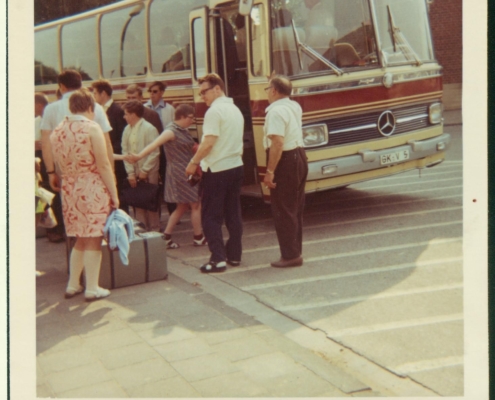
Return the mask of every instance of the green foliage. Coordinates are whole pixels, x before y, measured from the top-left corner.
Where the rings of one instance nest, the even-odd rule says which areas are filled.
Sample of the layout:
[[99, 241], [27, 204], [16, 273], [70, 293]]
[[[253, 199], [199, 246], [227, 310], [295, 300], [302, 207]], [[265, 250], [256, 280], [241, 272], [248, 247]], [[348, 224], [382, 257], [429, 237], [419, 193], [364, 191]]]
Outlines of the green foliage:
[[70, 0], [34, 0], [34, 24], [36, 25], [48, 22], [68, 16], [77, 14], [96, 8], [118, 2], [119, 0], [76, 0], [78, 1]]

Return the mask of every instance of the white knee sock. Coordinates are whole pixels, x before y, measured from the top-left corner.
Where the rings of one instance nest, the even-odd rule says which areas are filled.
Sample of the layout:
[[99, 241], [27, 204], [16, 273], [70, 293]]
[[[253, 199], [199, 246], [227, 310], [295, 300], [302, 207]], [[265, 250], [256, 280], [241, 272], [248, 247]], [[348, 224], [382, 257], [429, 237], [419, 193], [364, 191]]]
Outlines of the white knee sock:
[[94, 250], [86, 250], [84, 253], [84, 267], [86, 278], [86, 291], [96, 292], [98, 288], [100, 267], [101, 266], [102, 252]]
[[76, 250], [78, 249], [73, 248], [71, 252], [70, 261], [70, 271], [68, 284], [68, 288], [75, 289], [79, 288], [80, 282], [80, 277], [83, 270], [84, 264], [83, 259], [84, 251]]

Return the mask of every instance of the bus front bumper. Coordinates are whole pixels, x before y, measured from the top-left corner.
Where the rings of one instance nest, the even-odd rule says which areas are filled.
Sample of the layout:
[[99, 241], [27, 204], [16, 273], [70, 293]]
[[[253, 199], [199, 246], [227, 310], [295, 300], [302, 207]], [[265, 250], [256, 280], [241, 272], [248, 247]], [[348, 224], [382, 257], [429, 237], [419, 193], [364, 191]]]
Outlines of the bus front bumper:
[[411, 140], [407, 143], [400, 146], [379, 150], [370, 150], [366, 149], [360, 150], [358, 154], [337, 158], [331, 160], [313, 161], [308, 164], [308, 173], [307, 182], [314, 181], [319, 181], [342, 176], [354, 174], [360, 174], [362, 180], [363, 173], [380, 169], [387, 169], [402, 164], [411, 164], [421, 168], [429, 167], [437, 164], [444, 160], [443, 158], [439, 160], [435, 157], [436, 161], [430, 164], [414, 163], [415, 160], [427, 159], [439, 153], [443, 154], [450, 144], [451, 139], [450, 134], [445, 133], [439, 136], [421, 141], [415, 140]]

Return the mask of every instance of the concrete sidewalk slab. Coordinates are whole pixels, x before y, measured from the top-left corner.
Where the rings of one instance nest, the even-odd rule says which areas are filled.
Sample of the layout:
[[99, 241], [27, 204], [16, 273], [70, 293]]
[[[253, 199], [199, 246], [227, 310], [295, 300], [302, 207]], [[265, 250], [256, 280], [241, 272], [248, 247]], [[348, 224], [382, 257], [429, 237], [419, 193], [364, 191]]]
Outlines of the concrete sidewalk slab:
[[[280, 342], [289, 341], [297, 350], [276, 346], [276, 335], [266, 335], [274, 330], [235, 305], [242, 305], [277, 323], [278, 318], [272, 318], [269, 311], [254, 306], [252, 297], [233, 289], [209, 276], [202, 276], [197, 269], [170, 258], [168, 266], [177, 271], [188, 271], [193, 283], [171, 271], [170, 279], [112, 290], [111, 297], [87, 304], [83, 295], [67, 300], [63, 298], [67, 277], [64, 244], [54, 245], [43, 239], [37, 239], [37, 270], [44, 274], [37, 279], [37, 396], [42, 397], [251, 397], [306, 396], [327, 393], [341, 397], [350, 396], [312, 370], [297, 352], [304, 353], [311, 357], [312, 352], [280, 335]], [[260, 378], [259, 371], [271, 365], [277, 379]], [[342, 371], [342, 375], [350, 380], [355, 379]], [[203, 285], [211, 283], [210, 292]], [[224, 297], [215, 296], [215, 289]], [[226, 304], [229, 295], [233, 301]], [[293, 322], [285, 325], [289, 330]]]

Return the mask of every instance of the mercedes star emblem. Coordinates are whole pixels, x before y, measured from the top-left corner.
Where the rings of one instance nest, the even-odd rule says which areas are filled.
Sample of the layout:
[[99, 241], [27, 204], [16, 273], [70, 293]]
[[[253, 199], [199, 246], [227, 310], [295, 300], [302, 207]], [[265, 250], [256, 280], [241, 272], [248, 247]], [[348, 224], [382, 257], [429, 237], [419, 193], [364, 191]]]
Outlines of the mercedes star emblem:
[[382, 136], [388, 137], [392, 135], [395, 130], [396, 126], [396, 120], [393, 114], [390, 110], [388, 110], [384, 112], [379, 116], [377, 124], [378, 130]]

